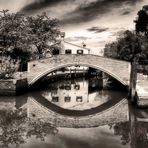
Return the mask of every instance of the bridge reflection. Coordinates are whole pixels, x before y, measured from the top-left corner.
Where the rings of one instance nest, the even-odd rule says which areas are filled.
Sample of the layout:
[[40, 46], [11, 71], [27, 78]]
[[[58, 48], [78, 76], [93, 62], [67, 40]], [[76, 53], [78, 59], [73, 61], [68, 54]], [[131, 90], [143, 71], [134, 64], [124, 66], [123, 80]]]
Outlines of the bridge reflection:
[[[40, 100], [44, 100], [49, 101], [41, 96], [32, 95], [26, 96], [22, 96], [21, 100], [18, 98], [11, 99], [10, 103], [9, 98], [5, 99], [0, 98], [0, 119], [1, 117], [0, 124], [0, 141], [2, 146], [8, 146], [12, 147], [12, 144], [18, 146], [24, 144], [29, 140], [32, 147], [34, 139], [31, 138], [36, 136], [36, 140], [43, 140], [47, 143], [46, 139], [49, 136], [55, 135], [52, 137], [59, 138], [60, 130], [58, 127], [71, 127], [71, 131], [75, 128], [81, 128], [80, 131], [84, 128], [87, 130], [87, 128], [91, 128], [93, 133], [93, 128], [96, 132], [99, 129], [93, 127], [100, 127], [104, 126], [103, 130], [105, 128], [110, 129], [109, 135], [110, 134], [121, 139], [118, 141], [125, 145], [129, 145], [126, 147], [137, 148], [147, 148], [148, 144], [148, 137], [147, 139], [148, 131], [148, 110], [141, 110], [135, 109], [129, 105], [126, 99], [122, 99], [113, 105], [103, 109], [97, 112], [93, 112], [92, 114], [81, 116], [62, 114], [54, 111], [51, 106], [46, 105], [47, 102], [41, 102]], [[95, 140], [92, 140], [93, 144], [97, 145], [99, 147], [101, 143], [95, 143]], [[108, 142], [107, 138], [103, 143]], [[94, 139], [96, 139], [98, 135], [95, 135]], [[109, 147], [114, 148], [115, 145]], [[58, 144], [57, 147], [61, 147]], [[66, 148], [69, 146], [67, 144]], [[75, 112], [79, 110], [73, 111]], [[113, 99], [110, 100], [113, 101]]]
[[[38, 97], [34, 96], [36, 97], [30, 97], [28, 100], [29, 108], [29, 112], [28, 117], [34, 119], [38, 118], [40, 119], [41, 118], [43, 119], [48, 122], [49, 121], [53, 124], [59, 127], [71, 127], [84, 128], [97, 127], [102, 125], [106, 125], [106, 123], [112, 123], [123, 122], [128, 121], [128, 116], [127, 112], [128, 108], [127, 104], [127, 100], [125, 99], [118, 101], [118, 102], [113, 100], [103, 104], [103, 105], [91, 109], [83, 110], [84, 111], [76, 110], [72, 110], [64, 109], [60, 107], [53, 104], [46, 99], [45, 100], [42, 96]], [[42, 114], [44, 117], [42, 118]]]
[[[116, 91], [110, 91], [101, 89], [97, 86], [95, 82], [91, 84], [89, 80], [77, 79], [67, 80], [53, 83], [48, 85], [43, 89], [39, 91], [32, 92], [28, 99], [29, 103], [29, 115], [28, 113], [29, 118], [40, 118], [44, 113], [44, 120], [47, 119], [53, 124], [59, 127], [96, 127], [102, 125], [105, 123], [114, 123], [123, 121], [127, 121], [127, 111], [128, 109], [126, 95], [124, 92]], [[94, 80], [97, 81], [97, 79]]]
[[[43, 90], [42, 91], [33, 93], [38, 97], [34, 97], [37, 98], [39, 97], [44, 98], [40, 100], [46, 99], [59, 107], [71, 110], [85, 110], [89, 109], [94, 108], [108, 102], [109, 101], [114, 98], [114, 101], [111, 102], [117, 102], [121, 100], [119, 99], [126, 97], [126, 93], [119, 91], [115, 91], [103, 90], [101, 86], [101, 89], [99, 83], [101, 83], [99, 78], [95, 78], [93, 84], [90, 80], [84, 79], [79, 79], [67, 80], [53, 83], [49, 85]], [[113, 104], [111, 103], [107, 103], [111, 105]]]

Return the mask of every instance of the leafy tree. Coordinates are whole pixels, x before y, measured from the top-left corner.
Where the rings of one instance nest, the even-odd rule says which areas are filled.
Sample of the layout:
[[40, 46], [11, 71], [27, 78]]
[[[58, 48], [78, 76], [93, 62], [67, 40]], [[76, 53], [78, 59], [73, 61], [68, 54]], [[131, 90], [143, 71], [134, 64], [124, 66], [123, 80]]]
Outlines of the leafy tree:
[[[8, 54], [15, 52], [15, 50], [20, 50], [24, 52], [28, 52], [30, 53], [37, 52], [39, 55], [45, 53], [53, 44], [57, 43], [57, 37], [59, 36], [60, 32], [58, 26], [58, 20], [56, 19], [51, 19], [44, 13], [40, 15], [34, 16], [36, 17], [30, 16], [26, 16], [22, 14], [16, 13], [17, 14], [11, 13], [13, 14], [8, 13], [4, 13], [4, 14], [0, 16], [0, 27], [1, 25], [0, 34], [2, 39], [3, 45], [3, 51], [5, 54], [10, 53]], [[20, 56], [19, 52], [17, 56]]]
[[[10, 72], [18, 70], [18, 69], [13, 69], [11, 68], [15, 66], [9, 66], [12, 65], [11, 61], [13, 60], [15, 61], [14, 65], [19, 64], [19, 69], [20, 70], [22, 70], [25, 64], [27, 65], [28, 60], [33, 60], [46, 57], [46, 53], [49, 52], [51, 55], [55, 45], [57, 47], [59, 42], [57, 40], [60, 34], [59, 28], [58, 21], [57, 19], [52, 19], [47, 16], [45, 12], [40, 15], [34, 16], [26, 16], [22, 14], [18, 13], [8, 13], [8, 10], [2, 10], [4, 11], [0, 11], [1, 12], [0, 19], [0, 56], [8, 58], [9, 64], [4, 64], [5, 66], [10, 65], [7, 67], [5, 67], [5, 69], [9, 69]], [[4, 71], [0, 71], [0, 75], [5, 77], [6, 75], [2, 72]], [[11, 59], [10, 61], [8, 57], [12, 58]]]
[[25, 62], [31, 59], [41, 58], [45, 56], [46, 56], [46, 52], [48, 51], [50, 52], [53, 47], [53, 45], [55, 45], [58, 43], [57, 38], [60, 34], [58, 23], [58, 19], [51, 19], [44, 13], [40, 15], [34, 16], [26, 16], [22, 14], [18, 13], [13, 13], [11, 14], [5, 11], [1, 11], [4, 12], [0, 16], [0, 39], [1, 49], [0, 49], [4, 56], [6, 56], [10, 55], [12, 58], [17, 59], [15, 58], [20, 58], [22, 62]]
[[123, 32], [118, 38], [115, 42], [107, 44], [104, 49], [104, 56], [127, 61], [133, 61], [134, 58], [136, 58], [137, 62], [147, 60], [148, 56], [148, 40], [146, 36], [138, 35], [131, 31], [126, 30], [128, 31]]
[[44, 12], [42, 15], [38, 15], [37, 17], [27, 17], [27, 21], [28, 23], [27, 28], [27, 32], [29, 36], [29, 40], [31, 45], [35, 46], [40, 56], [39, 56], [40, 58], [44, 55], [46, 54], [47, 50], [52, 49], [54, 44], [55, 46], [57, 42], [58, 45], [57, 37], [60, 35], [60, 32], [58, 28], [58, 20], [56, 19], [50, 19], [49, 16], [48, 18]]
[[135, 19], [136, 27], [136, 33], [140, 33], [141, 32], [145, 33], [145, 35], [148, 35], [148, 5], [144, 5], [146, 6], [143, 6], [142, 10], [138, 11], [137, 16], [138, 14], [138, 17], [136, 21]]
[[18, 66], [20, 61], [18, 60], [12, 59], [9, 57], [1, 57], [0, 64], [0, 79], [8, 79], [13, 78], [13, 74], [18, 71], [19, 66]]

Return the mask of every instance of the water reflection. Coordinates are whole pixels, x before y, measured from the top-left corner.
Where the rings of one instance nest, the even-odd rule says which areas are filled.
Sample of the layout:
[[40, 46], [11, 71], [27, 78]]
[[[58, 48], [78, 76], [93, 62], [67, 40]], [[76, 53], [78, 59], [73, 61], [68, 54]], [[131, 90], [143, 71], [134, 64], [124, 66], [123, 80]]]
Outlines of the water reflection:
[[46, 89], [38, 93], [51, 102], [60, 107], [71, 110], [84, 110], [93, 108], [101, 105], [113, 99], [117, 101], [120, 101], [122, 98], [126, 97], [126, 94], [122, 92], [118, 91], [111, 91], [103, 90], [99, 83], [102, 85], [102, 80], [98, 78], [97, 80], [95, 77], [93, 83], [92, 82], [93, 79], [89, 80], [80, 79], [68, 80], [62, 81], [55, 83], [49, 85]]
[[[0, 97], [0, 147], [19, 148], [38, 148], [42, 147], [47, 148], [51, 147], [54, 148], [85, 148], [99, 148], [97, 147], [106, 148], [148, 148], [148, 109], [143, 110], [137, 109], [131, 106], [125, 98], [124, 99], [125, 95], [120, 92], [112, 92], [101, 90], [89, 91], [88, 82], [86, 83], [83, 82], [87, 89], [86, 91], [87, 95], [82, 93], [83, 99], [85, 95], [91, 96], [89, 100], [90, 104], [95, 104], [90, 106], [83, 100], [86, 105], [82, 105], [82, 109], [80, 108], [81, 102], [77, 102], [75, 97], [75, 103], [80, 107], [75, 107], [71, 108], [72, 105], [63, 105], [71, 102], [70, 98], [63, 99], [64, 101], [62, 103], [58, 104], [61, 98], [55, 98], [56, 101], [52, 101], [52, 96], [58, 96], [59, 93], [67, 95], [70, 90], [60, 89], [61, 83], [54, 84], [47, 87], [46, 89], [21, 96], [12, 98], [6, 97]], [[71, 85], [71, 90], [76, 88], [74, 84], [67, 83]], [[81, 89], [82, 81], [75, 83], [80, 85], [79, 90]], [[102, 102], [98, 99], [102, 96]], [[103, 95], [99, 95], [101, 91]], [[57, 107], [57, 110], [52, 109]], [[71, 114], [66, 113], [71, 111]], [[53, 94], [54, 90], [56, 93]], [[79, 113], [82, 115], [77, 115]], [[65, 91], [65, 94], [62, 92]], [[75, 94], [75, 96], [79, 93]]]
[[34, 120], [30, 120], [27, 116], [27, 110], [25, 109], [10, 109], [12, 110], [6, 109], [8, 110], [1, 110], [0, 113], [0, 119], [1, 117], [0, 124], [1, 124], [0, 129], [0, 142], [2, 147], [18, 147], [23, 144], [28, 142], [28, 138], [29, 139], [32, 137], [36, 137], [34, 138], [39, 139], [43, 142], [46, 136], [51, 134], [54, 135], [58, 132], [57, 128], [49, 123], [43, 121], [39, 119]]

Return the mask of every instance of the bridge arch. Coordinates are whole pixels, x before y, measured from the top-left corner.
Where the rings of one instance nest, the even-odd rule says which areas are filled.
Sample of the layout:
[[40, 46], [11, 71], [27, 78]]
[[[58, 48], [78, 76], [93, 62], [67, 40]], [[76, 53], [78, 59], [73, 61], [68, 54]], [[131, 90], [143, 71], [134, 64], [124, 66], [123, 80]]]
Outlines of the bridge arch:
[[122, 84], [125, 86], [127, 85], [126, 82], [119, 77], [112, 73], [106, 70], [99, 67], [97, 67], [87, 64], [81, 64], [77, 65], [71, 64], [65, 64], [63, 65], [57, 66], [51, 69], [48, 69], [39, 75], [38, 74], [36, 78], [35, 76], [33, 80], [32, 78], [32, 80], [29, 84], [29, 86], [31, 86], [38, 81], [49, 74], [54, 71], [65, 67], [76, 66], [81, 66], [90, 67], [101, 71], [106, 73], [111, 76], [117, 80]]
[[91, 67], [99, 70], [108, 74], [117, 80], [125, 86], [127, 86], [129, 85], [130, 73], [130, 63], [123, 61], [116, 60], [102, 57], [93, 55], [57, 55], [59, 56], [49, 58], [42, 60], [30, 62], [28, 66], [29, 67], [28, 76], [28, 85], [31, 86], [36, 82], [44, 77], [50, 73], [56, 70], [64, 67], [75, 66], [82, 66]]

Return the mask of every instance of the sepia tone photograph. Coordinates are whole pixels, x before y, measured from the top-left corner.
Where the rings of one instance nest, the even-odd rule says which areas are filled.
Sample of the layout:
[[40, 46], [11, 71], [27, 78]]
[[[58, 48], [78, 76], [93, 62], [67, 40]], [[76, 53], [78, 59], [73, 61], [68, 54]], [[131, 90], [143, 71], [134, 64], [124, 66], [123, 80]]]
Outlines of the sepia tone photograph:
[[0, 148], [148, 148], [148, 0], [6, 0], [0, 0]]

